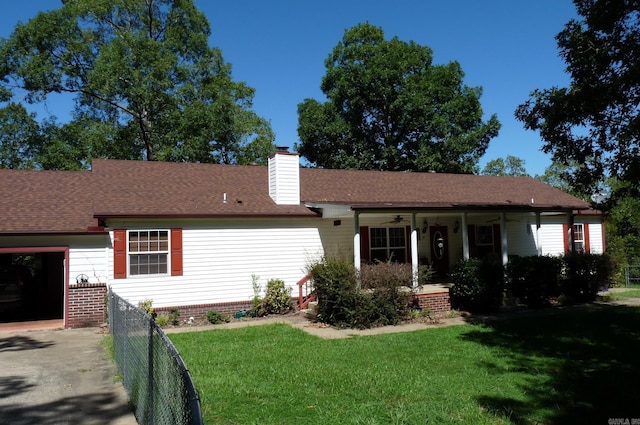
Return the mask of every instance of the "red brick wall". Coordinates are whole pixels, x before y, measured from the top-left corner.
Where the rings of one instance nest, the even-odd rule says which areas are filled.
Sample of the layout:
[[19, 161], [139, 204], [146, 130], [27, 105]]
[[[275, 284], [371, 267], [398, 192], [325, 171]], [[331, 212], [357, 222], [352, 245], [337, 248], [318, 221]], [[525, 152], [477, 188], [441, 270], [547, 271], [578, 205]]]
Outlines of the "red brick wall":
[[238, 302], [230, 302], [209, 304], [193, 305], [184, 306], [166, 307], [154, 308], [155, 313], [170, 312], [173, 308], [177, 308], [179, 311], [179, 320], [185, 320], [191, 317], [205, 316], [208, 311], [213, 310], [226, 314], [232, 315], [240, 310], [253, 308], [251, 301], [240, 301]]
[[421, 308], [428, 308], [434, 315], [439, 316], [445, 315], [451, 311], [451, 307], [449, 294], [447, 290], [447, 292], [435, 293], [417, 294], [415, 295]]
[[87, 284], [69, 285], [68, 293], [67, 327], [72, 328], [101, 326], [106, 320], [105, 309], [107, 287], [105, 283]]

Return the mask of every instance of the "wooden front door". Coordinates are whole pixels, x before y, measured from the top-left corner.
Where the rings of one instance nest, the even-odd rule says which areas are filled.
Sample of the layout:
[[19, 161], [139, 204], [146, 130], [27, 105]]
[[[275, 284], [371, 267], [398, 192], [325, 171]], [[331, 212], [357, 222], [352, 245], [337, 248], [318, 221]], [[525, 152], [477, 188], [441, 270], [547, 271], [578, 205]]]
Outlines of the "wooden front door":
[[430, 240], [431, 262], [435, 273], [435, 277], [443, 278], [446, 277], [449, 271], [449, 254], [448, 231], [447, 226], [430, 226]]

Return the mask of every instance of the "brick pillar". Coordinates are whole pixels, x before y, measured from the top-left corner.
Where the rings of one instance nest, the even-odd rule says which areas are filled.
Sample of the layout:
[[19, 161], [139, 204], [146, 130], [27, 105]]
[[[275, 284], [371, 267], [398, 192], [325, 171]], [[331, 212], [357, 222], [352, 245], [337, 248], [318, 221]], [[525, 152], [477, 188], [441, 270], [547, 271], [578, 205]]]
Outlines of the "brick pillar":
[[106, 283], [100, 283], [96, 284], [84, 284], [70, 285], [68, 289], [68, 297], [67, 324], [69, 328], [90, 327], [100, 326], [105, 322], [106, 316], [106, 301], [107, 287]]

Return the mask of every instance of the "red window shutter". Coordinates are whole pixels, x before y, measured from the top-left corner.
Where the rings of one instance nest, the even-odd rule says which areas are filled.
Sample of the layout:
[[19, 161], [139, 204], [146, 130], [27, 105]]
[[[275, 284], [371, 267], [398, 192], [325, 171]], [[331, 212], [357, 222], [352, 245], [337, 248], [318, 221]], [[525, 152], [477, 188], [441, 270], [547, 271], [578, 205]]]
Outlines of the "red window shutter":
[[584, 223], [583, 226], [584, 250], [584, 252], [588, 254], [589, 252], [590, 254], [590, 244], [589, 229], [589, 225], [586, 223]]
[[114, 253], [114, 278], [117, 279], [126, 278], [127, 276], [126, 266], [127, 262], [126, 253], [127, 239], [126, 230], [122, 229], [114, 230], [114, 239], [113, 243]]
[[569, 239], [569, 228], [567, 223], [563, 223], [563, 235], [564, 251], [565, 255], [569, 254], [570, 252]]
[[171, 238], [170, 242], [171, 246], [171, 276], [183, 276], [183, 258], [182, 235], [182, 229], [177, 228], [175, 229], [171, 229]]
[[361, 226], [359, 230], [360, 236], [360, 256], [362, 261], [369, 263], [370, 259], [369, 244], [369, 226]]
[[502, 251], [501, 235], [500, 228], [500, 224], [493, 224], [493, 235], [494, 253], [501, 259]]

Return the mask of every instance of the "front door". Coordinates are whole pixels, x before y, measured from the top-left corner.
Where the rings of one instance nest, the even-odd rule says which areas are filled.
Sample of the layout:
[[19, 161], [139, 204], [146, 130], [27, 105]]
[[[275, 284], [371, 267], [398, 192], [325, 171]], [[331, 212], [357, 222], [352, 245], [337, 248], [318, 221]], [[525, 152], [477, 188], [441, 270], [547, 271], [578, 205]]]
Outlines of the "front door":
[[430, 245], [432, 265], [436, 277], [442, 278], [446, 277], [449, 271], [449, 260], [448, 235], [447, 226], [430, 226]]

